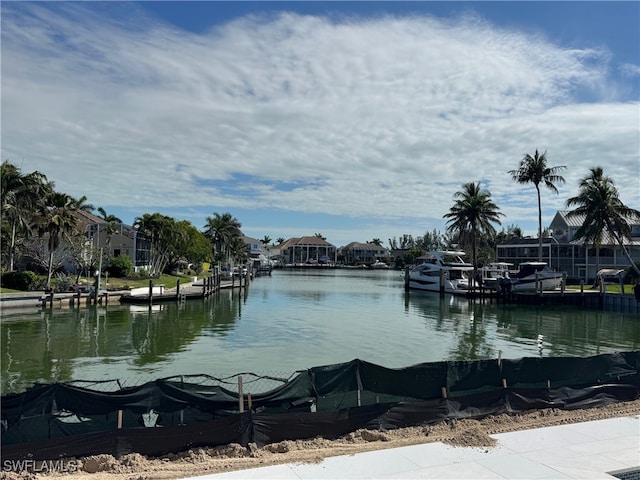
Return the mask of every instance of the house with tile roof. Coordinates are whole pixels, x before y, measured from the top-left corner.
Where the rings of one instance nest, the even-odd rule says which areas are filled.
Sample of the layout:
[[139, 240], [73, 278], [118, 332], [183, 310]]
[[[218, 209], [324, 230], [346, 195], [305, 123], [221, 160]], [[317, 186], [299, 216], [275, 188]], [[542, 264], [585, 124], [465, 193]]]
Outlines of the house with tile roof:
[[[550, 235], [543, 239], [543, 261], [547, 262], [550, 267], [558, 271], [566, 272], [568, 280], [589, 282], [595, 278], [598, 269], [624, 269], [629, 267], [629, 261], [622, 248], [608, 232], [604, 232], [601, 246], [598, 253], [593, 245], [575, 237], [576, 232], [583, 223], [584, 217], [569, 218], [567, 210], [557, 211], [548, 229]], [[513, 263], [517, 267], [521, 262], [537, 260], [538, 254], [538, 238], [526, 238], [522, 239], [511, 239], [497, 246], [497, 261]], [[630, 223], [632, 239], [624, 241], [624, 245], [634, 262], [640, 261], [640, 221], [636, 220]], [[600, 254], [598, 259], [596, 253]]]
[[328, 262], [335, 263], [337, 250], [335, 246], [320, 237], [314, 236], [304, 236], [299, 238], [290, 238], [278, 246], [280, 256], [285, 264], [315, 263], [319, 263], [322, 258], [328, 258]]
[[389, 251], [385, 247], [372, 243], [352, 242], [339, 249], [338, 253], [343, 258], [346, 265], [371, 264], [377, 260], [382, 261], [389, 255]]

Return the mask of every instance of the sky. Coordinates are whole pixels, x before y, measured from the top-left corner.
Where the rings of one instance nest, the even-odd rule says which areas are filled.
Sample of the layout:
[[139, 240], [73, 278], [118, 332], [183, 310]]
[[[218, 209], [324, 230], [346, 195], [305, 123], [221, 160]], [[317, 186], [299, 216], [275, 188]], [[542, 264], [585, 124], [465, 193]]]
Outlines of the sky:
[[159, 212], [203, 229], [209, 216], [229, 212], [241, 222], [244, 235], [256, 238], [289, 238], [320, 233], [336, 247], [379, 238], [386, 247], [390, 238], [447, 230], [445, 216], [465, 182], [480, 182], [503, 213], [501, 228], [517, 224], [526, 235], [537, 236], [537, 203], [535, 186], [516, 184], [507, 171], [517, 169], [524, 155], [546, 151], [548, 166], [566, 166], [558, 194], [542, 188], [543, 226], [547, 226], [592, 167], [599, 166], [614, 180], [624, 204], [640, 210], [640, 2], [21, 2], [1, 1], [1, 156], [27, 172], [38, 170], [55, 183], [56, 190], [81, 198], [130, 224], [145, 213]]

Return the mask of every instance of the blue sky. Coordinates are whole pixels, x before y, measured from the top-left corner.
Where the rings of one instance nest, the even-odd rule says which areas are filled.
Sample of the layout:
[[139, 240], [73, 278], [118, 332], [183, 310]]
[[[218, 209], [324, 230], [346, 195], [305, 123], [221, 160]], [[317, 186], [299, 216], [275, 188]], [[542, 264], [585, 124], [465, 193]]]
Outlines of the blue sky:
[[640, 2], [32, 2], [2, 2], [2, 158], [21, 166], [24, 172], [40, 170], [62, 191], [75, 196], [87, 195], [89, 202], [132, 223], [135, 217], [156, 211], [203, 227], [209, 215], [229, 212], [241, 221], [244, 233], [257, 239], [322, 234], [336, 246], [379, 238], [386, 244], [389, 238], [447, 228], [442, 217], [453, 204], [453, 195], [466, 182], [482, 182], [504, 214], [503, 225], [520, 225], [527, 235], [537, 234], [537, 207], [534, 187], [516, 185], [506, 171], [517, 168], [523, 154], [546, 150], [550, 166], [566, 165], [559, 195], [542, 190], [543, 221], [547, 226], [592, 166], [600, 165], [614, 179], [625, 204], [640, 209]]

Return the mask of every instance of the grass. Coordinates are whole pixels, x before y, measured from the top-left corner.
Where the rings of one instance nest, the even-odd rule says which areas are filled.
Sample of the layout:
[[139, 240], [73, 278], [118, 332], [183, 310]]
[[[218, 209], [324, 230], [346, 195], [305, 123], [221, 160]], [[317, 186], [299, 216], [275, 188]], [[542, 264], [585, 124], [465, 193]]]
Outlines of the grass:
[[12, 289], [8, 288], [0, 287], [0, 293], [24, 293], [23, 291], [19, 290]]
[[[145, 287], [149, 286], [149, 279], [147, 278], [134, 279], [109, 277], [110, 278], [101, 277], [101, 286], [104, 288], [106, 281], [108, 290], [120, 290], [132, 288]], [[167, 288], [172, 288], [176, 286], [178, 279], [182, 285], [183, 284], [191, 281], [193, 275], [172, 275], [164, 274], [157, 278], [152, 279], [154, 285], [163, 285]], [[201, 274], [197, 276], [200, 279], [210, 275], [207, 274]]]
[[[620, 284], [607, 284], [606, 289], [607, 293], [615, 293], [620, 294]], [[629, 295], [633, 295], [634, 293], [633, 289], [635, 285], [628, 284], [624, 284], [624, 293]], [[567, 285], [567, 290], [580, 290], [580, 285]], [[592, 285], [584, 285], [584, 291], [593, 290], [599, 291], [599, 287], [592, 289]]]
[[[149, 283], [149, 278], [130, 279], [128, 278], [118, 278], [112, 277], [106, 278], [104, 275], [101, 279], [101, 288], [107, 287], [108, 290], [128, 290], [129, 288], [148, 287]], [[175, 288], [178, 278], [181, 284], [190, 282], [193, 275], [172, 275], [164, 274], [157, 278], [153, 278], [154, 285], [163, 285], [167, 288]], [[0, 293], [24, 293], [24, 291], [0, 287]], [[80, 284], [87, 284], [87, 279], [81, 276]], [[198, 276], [199, 280], [210, 275], [203, 273]], [[93, 286], [94, 279], [90, 279], [90, 285]]]

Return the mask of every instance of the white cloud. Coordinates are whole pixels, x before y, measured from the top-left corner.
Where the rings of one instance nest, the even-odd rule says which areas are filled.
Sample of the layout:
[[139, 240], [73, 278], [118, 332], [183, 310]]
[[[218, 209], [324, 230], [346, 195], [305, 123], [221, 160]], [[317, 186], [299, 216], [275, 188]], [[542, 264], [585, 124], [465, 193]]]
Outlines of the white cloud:
[[[86, 194], [94, 205], [137, 206], [141, 213], [153, 208], [216, 204], [229, 210], [258, 204], [309, 213], [326, 213], [365, 217], [440, 219], [452, 205], [452, 195], [464, 182], [484, 180], [506, 216], [505, 224], [524, 224], [537, 214], [534, 189], [516, 185], [508, 175], [525, 153], [547, 149], [550, 165], [566, 165], [566, 183], [558, 196], [544, 191], [543, 206], [550, 211], [561, 208], [591, 166], [600, 165], [615, 179], [625, 203], [639, 206], [639, 105], [605, 97], [601, 102], [584, 103], [576, 97], [578, 91], [590, 91], [592, 96], [607, 91], [609, 52], [560, 48], [539, 36], [501, 29], [470, 17], [448, 22], [426, 17], [333, 20], [285, 13], [277, 17], [246, 17], [197, 35], [157, 24], [135, 12], [131, 21], [113, 20], [90, 10], [91, 4], [70, 4], [45, 9], [37, 4], [2, 6], [2, 158], [24, 162], [26, 170], [39, 169], [55, 180], [58, 189], [78, 196]], [[235, 173], [263, 178], [260, 183], [223, 191], [212, 186], [222, 180], [229, 182]], [[279, 181], [315, 186], [282, 191], [273, 186]]]

